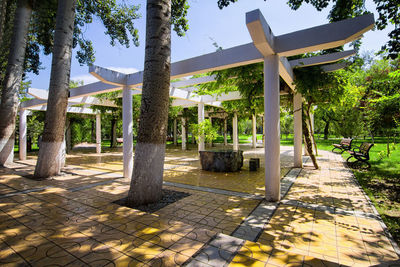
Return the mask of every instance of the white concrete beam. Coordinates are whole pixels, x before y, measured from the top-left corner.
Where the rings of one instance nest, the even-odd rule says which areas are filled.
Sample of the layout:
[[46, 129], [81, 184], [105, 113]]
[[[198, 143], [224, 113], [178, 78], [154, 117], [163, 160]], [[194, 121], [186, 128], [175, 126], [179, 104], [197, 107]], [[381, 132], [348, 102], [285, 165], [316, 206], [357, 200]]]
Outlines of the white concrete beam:
[[[261, 62], [263, 61], [263, 57], [252, 42], [248, 44], [242, 45], [211, 53], [176, 62], [171, 64], [171, 79], [174, 79], [216, 70], [220, 70], [240, 66]], [[127, 75], [127, 82], [128, 86], [134, 86], [141, 85], [143, 80], [143, 71]]]
[[291, 89], [294, 90], [295, 86], [294, 83], [294, 74], [289, 62], [286, 57], [280, 57], [279, 64], [279, 73], [282, 78]]
[[217, 95], [202, 95], [201, 97], [201, 101], [207, 104], [210, 102], [219, 101], [225, 101], [242, 99], [243, 98], [240, 93], [239, 91], [232, 91], [234, 92], [229, 92], [225, 94]]
[[48, 98], [48, 90], [33, 88], [28, 88], [28, 89], [27, 93], [36, 98], [36, 99], [40, 99], [47, 100]]
[[368, 14], [358, 17], [327, 24], [314, 27], [278, 36], [277, 35], [274, 41], [274, 51], [281, 56], [289, 56], [332, 48], [340, 46], [357, 39], [364, 33], [374, 27], [374, 14]]
[[90, 65], [92, 66], [89, 66], [89, 73], [101, 81], [105, 83], [118, 86], [122, 86], [126, 84], [127, 74], [122, 73], [105, 68], [98, 66], [94, 65]]
[[89, 96], [98, 94], [102, 93], [111, 92], [115, 91], [122, 90], [122, 86], [118, 86], [101, 82], [95, 82], [97, 83], [93, 83], [74, 88], [69, 89], [69, 99], [77, 98], [85, 96]]
[[[113, 102], [106, 99], [102, 100], [95, 97], [88, 96], [84, 96], [84, 97], [75, 98], [71, 99], [68, 100], [69, 103], [78, 104], [83, 104], [98, 105], [102, 106], [119, 107], [113, 103]], [[37, 99], [46, 100], [47, 102], [48, 94], [48, 90], [33, 88], [28, 88], [28, 94], [29, 94], [33, 96]], [[36, 102], [36, 104], [40, 103], [42, 102]]]
[[118, 107], [114, 102], [106, 99], [101, 99], [94, 97], [89, 96], [85, 96], [83, 97], [71, 99], [68, 100], [68, 103], [75, 104], [81, 104], [94, 105], [103, 106], [114, 107]]
[[190, 107], [197, 106], [197, 103], [196, 102], [180, 99], [174, 99], [173, 98], [171, 106], [175, 106]]
[[190, 78], [190, 79], [173, 82], [171, 82], [171, 86], [177, 88], [183, 87], [196, 85], [206, 83], [215, 81], [215, 77], [213, 76], [205, 76], [201, 77], [195, 78]]
[[323, 64], [332, 63], [356, 54], [356, 50], [349, 50], [345, 51], [334, 53], [317, 56], [307, 58], [303, 58], [289, 61], [291, 67], [294, 68], [299, 68]]
[[275, 37], [272, 31], [261, 12], [259, 9], [257, 9], [246, 13], [246, 25], [251, 36], [254, 44], [261, 54], [265, 56], [275, 53], [274, 45], [275, 41]]
[[[83, 107], [67, 107], [67, 113], [73, 113], [86, 114], [95, 115], [96, 114], [92, 109]], [[46, 111], [47, 109], [47, 105], [43, 105], [39, 106], [29, 107], [30, 110]]]
[[46, 106], [47, 104], [47, 100], [41, 99], [31, 99], [23, 102], [21, 102], [20, 107], [22, 109], [33, 109], [39, 107]]
[[341, 62], [339, 63], [331, 64], [323, 66], [320, 68], [325, 72], [331, 72], [341, 69], [345, 68], [348, 65], [347, 62]]

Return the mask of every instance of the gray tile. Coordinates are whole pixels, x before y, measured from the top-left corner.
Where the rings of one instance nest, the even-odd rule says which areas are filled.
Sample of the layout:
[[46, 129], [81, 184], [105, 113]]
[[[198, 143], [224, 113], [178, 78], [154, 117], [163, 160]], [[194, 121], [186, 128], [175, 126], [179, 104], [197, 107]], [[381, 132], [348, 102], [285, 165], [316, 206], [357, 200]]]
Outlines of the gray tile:
[[243, 245], [244, 241], [243, 239], [235, 238], [237, 237], [230, 236], [223, 234], [218, 234], [215, 239], [210, 242], [210, 245], [233, 253], [235, 252]]
[[231, 262], [232, 258], [233, 260], [234, 253], [225, 250], [212, 246], [208, 246], [202, 250], [195, 258], [195, 260], [205, 263], [212, 266], [217, 266], [219, 267], [224, 266]]

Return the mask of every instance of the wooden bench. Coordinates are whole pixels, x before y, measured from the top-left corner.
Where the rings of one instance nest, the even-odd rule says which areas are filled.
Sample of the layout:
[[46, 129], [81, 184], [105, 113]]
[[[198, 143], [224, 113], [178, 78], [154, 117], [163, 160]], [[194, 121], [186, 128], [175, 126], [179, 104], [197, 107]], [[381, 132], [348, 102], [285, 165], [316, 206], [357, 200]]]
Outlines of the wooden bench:
[[[351, 146], [353, 139], [347, 138], [343, 138], [340, 142], [340, 144], [333, 144], [334, 148], [333, 147], [332, 152], [338, 153], [342, 154], [344, 151], [348, 151], [351, 150]], [[339, 152], [335, 152], [335, 150], [339, 150]]]
[[[360, 147], [356, 147], [352, 149], [354, 150], [350, 150], [347, 152], [351, 155], [347, 158], [346, 162], [350, 165], [348, 166], [355, 168], [361, 166], [362, 163], [366, 163], [369, 169], [371, 166], [369, 162], [369, 152], [372, 147], [374, 144], [363, 142]], [[351, 157], [352, 158], [356, 159], [356, 161], [350, 162]]]

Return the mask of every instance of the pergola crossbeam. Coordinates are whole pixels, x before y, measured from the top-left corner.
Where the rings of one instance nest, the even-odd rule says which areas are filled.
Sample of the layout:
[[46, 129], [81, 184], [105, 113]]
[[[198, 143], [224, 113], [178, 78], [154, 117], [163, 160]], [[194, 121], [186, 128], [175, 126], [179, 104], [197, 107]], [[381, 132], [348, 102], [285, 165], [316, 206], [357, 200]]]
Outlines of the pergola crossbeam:
[[325, 64], [335, 62], [339, 60], [343, 59], [356, 54], [356, 50], [348, 50], [346, 51], [345, 51], [334, 53], [316, 56], [307, 58], [303, 58], [289, 61], [290, 64], [292, 68], [299, 68], [317, 65]]

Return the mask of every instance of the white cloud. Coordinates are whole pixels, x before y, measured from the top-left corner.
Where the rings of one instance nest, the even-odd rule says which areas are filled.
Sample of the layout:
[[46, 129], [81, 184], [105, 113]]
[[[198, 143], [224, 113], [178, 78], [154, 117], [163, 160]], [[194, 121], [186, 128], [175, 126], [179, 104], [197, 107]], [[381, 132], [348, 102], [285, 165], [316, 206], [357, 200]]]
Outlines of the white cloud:
[[118, 67], [114, 67], [110, 66], [106, 68], [109, 69], [110, 69], [121, 73], [128, 74], [134, 73], [139, 71], [138, 69], [134, 68], [130, 68]]
[[88, 84], [100, 81], [92, 75], [90, 74], [82, 74], [84, 75], [80, 75], [72, 77], [71, 76], [71, 80], [78, 81], [83, 81], [83, 82], [85, 85]]

